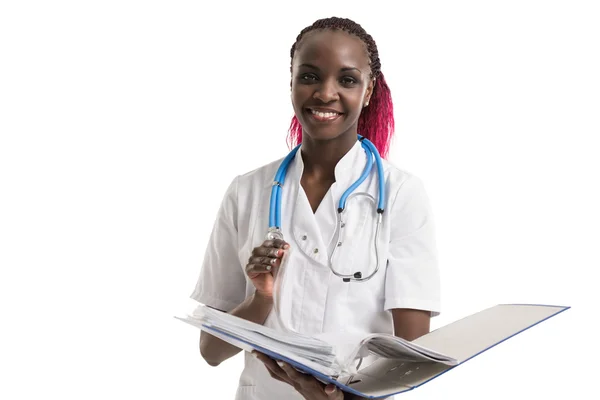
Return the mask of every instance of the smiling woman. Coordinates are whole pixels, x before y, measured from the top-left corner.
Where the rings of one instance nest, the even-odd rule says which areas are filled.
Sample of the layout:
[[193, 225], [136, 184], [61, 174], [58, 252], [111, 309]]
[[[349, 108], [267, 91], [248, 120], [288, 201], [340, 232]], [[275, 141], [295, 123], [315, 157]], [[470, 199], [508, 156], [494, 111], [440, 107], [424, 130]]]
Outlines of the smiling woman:
[[[275, 329], [289, 329], [309, 335], [328, 333], [389, 333], [411, 340], [429, 332], [431, 316], [439, 314], [439, 276], [431, 212], [427, 196], [420, 180], [376, 155], [386, 156], [394, 129], [393, 110], [390, 91], [381, 72], [381, 64], [375, 42], [360, 25], [348, 19], [334, 18], [321, 19], [301, 32], [291, 50], [291, 95], [294, 113], [288, 140], [295, 149], [290, 155], [234, 179], [222, 203], [205, 256], [202, 271], [191, 298], [209, 306]], [[354, 397], [283, 365], [279, 365], [264, 355], [247, 353], [236, 399], [349, 399]], [[238, 348], [202, 331], [200, 342], [201, 355], [209, 364], [215, 366], [239, 352]], [[275, 277], [281, 281], [280, 299], [274, 297]], [[280, 215], [272, 219], [270, 213], [274, 203]], [[274, 198], [271, 188], [280, 188]]]
[[[394, 131], [393, 107], [390, 90], [381, 71], [381, 63], [375, 41], [362, 27], [349, 19], [337, 18], [321, 19], [301, 32], [291, 50], [292, 98], [295, 113], [290, 128], [290, 145], [302, 142], [302, 131], [307, 132], [309, 119], [305, 120], [306, 111], [311, 112], [320, 121], [328, 116], [319, 116], [318, 111], [346, 115], [346, 126], [355, 126], [359, 132], [373, 142], [383, 157], [387, 156], [390, 140]], [[316, 99], [326, 104], [333, 100], [327, 96], [339, 97], [340, 106], [347, 110], [338, 110], [314, 103]], [[302, 101], [308, 102], [303, 109]], [[306, 101], [306, 95], [313, 99]], [[303, 88], [303, 85], [312, 86]]]
[[295, 113], [306, 135], [306, 140], [330, 140], [342, 137], [350, 139], [349, 143], [355, 140], [357, 133], [357, 122], [362, 110], [368, 103], [373, 90], [373, 83], [367, 55], [356, 58], [356, 54], [366, 53], [364, 43], [359, 39], [343, 31], [312, 31], [303, 38], [302, 45], [297, 48], [292, 67], [292, 100]]

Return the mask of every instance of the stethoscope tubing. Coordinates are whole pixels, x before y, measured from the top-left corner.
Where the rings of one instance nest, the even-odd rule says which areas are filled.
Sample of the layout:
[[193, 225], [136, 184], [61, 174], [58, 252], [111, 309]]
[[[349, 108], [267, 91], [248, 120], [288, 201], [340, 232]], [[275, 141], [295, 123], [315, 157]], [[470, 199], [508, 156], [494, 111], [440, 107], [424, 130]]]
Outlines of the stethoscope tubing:
[[[379, 269], [378, 241], [380, 228], [385, 207], [385, 179], [383, 169], [383, 163], [380, 155], [376, 147], [367, 139], [360, 135], [357, 135], [362, 147], [367, 155], [367, 163], [361, 175], [342, 195], [339, 202], [338, 207], [336, 234], [336, 244], [328, 258], [329, 269], [337, 276], [342, 278], [346, 282], [355, 281], [362, 282], [368, 280], [376, 274]], [[376, 266], [373, 272], [364, 278], [361, 272], [357, 272], [351, 275], [346, 274], [342, 274], [336, 271], [331, 261], [337, 249], [342, 226], [342, 221], [341, 217], [345, 210], [347, 201], [353, 197], [360, 194], [365, 195], [375, 203], [375, 199], [369, 193], [360, 193], [352, 194], [365, 180], [372, 170], [373, 162], [376, 164], [378, 179], [378, 184], [377, 219], [374, 242], [375, 253], [376, 257]], [[288, 167], [302, 144], [299, 144], [286, 156], [280, 165], [275, 175], [271, 191], [271, 195], [269, 205], [269, 227], [267, 235], [267, 239], [283, 239], [283, 235], [281, 229], [281, 195]]]

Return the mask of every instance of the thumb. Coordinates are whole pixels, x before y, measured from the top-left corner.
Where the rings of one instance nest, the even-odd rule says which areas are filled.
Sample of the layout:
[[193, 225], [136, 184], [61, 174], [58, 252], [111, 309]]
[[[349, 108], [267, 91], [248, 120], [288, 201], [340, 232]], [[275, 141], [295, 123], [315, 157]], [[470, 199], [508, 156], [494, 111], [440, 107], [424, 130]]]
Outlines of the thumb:
[[324, 390], [328, 397], [333, 398], [333, 397], [337, 392], [338, 390], [336, 386], [332, 384], [329, 384], [325, 386]]

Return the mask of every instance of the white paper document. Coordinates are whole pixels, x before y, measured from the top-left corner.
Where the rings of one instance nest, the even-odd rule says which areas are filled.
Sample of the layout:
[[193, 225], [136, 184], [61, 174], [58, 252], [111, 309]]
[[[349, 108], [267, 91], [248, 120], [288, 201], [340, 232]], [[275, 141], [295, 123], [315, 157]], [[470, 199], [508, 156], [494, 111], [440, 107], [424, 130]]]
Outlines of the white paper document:
[[278, 360], [282, 360], [326, 383], [333, 383], [345, 391], [369, 398], [385, 397], [410, 390], [421, 385], [505, 340], [565, 310], [570, 307], [526, 304], [508, 304], [491, 307], [435, 330], [413, 341], [408, 341], [390, 334], [346, 335], [342, 332], [327, 333], [314, 337], [291, 332], [279, 331], [200, 305], [192, 314], [177, 318], [211, 334], [246, 351], [256, 350]]

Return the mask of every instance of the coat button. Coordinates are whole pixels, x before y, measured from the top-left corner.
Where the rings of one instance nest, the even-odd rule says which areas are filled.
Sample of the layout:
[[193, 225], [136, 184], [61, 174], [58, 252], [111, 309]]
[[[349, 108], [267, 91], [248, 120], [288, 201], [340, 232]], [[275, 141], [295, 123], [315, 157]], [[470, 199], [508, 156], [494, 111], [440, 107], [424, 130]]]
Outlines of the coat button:
[[317, 249], [319, 248], [315, 248], [313, 251], [313, 253], [317, 254], [319, 250]]
[[302, 240], [306, 240], [307, 239], [307, 235], [303, 235], [301, 238]]

